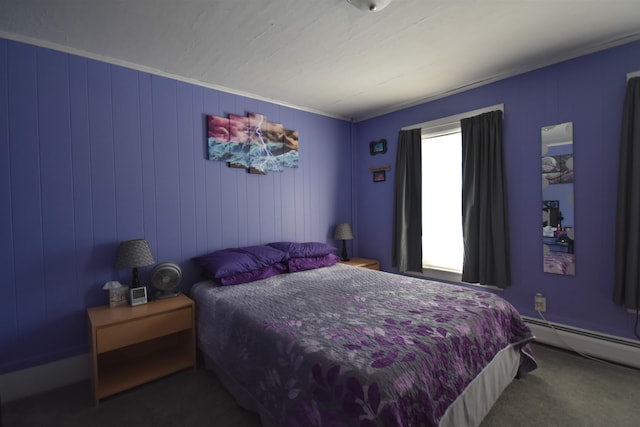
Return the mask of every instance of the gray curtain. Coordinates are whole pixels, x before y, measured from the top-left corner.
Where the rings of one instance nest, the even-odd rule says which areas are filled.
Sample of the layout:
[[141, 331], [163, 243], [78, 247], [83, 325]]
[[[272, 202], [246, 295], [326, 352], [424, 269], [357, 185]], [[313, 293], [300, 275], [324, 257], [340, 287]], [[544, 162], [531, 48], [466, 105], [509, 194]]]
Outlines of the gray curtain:
[[417, 271], [422, 272], [422, 229], [421, 225], [422, 217], [421, 185], [422, 181], [421, 172], [421, 129], [413, 129], [399, 132], [394, 185], [394, 205], [393, 232], [392, 265], [402, 271]]
[[617, 199], [614, 297], [614, 303], [633, 309], [639, 309], [640, 288], [640, 142], [640, 77], [628, 79], [623, 113], [620, 146]]
[[463, 224], [464, 257], [462, 281], [504, 288], [510, 285], [511, 275], [510, 244], [506, 183], [503, 154], [503, 120], [502, 111], [492, 111], [481, 115], [461, 120], [462, 136], [463, 162], [462, 220]]

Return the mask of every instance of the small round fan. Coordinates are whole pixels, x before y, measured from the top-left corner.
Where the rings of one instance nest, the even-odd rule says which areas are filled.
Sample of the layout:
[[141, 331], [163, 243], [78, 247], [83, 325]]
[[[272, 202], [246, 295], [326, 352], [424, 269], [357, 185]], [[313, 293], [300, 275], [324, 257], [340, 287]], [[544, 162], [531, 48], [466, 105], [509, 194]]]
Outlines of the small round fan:
[[151, 282], [158, 291], [156, 294], [156, 298], [160, 299], [178, 296], [180, 294], [177, 290], [182, 278], [182, 271], [179, 265], [174, 263], [164, 262], [156, 265], [151, 272]]

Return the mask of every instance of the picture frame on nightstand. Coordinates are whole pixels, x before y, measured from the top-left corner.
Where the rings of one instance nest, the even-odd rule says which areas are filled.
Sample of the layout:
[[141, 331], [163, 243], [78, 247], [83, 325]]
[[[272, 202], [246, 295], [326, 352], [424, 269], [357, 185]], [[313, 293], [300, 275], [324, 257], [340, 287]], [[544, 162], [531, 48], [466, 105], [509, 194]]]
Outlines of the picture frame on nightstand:
[[109, 304], [110, 308], [112, 308], [124, 306], [128, 306], [129, 287], [122, 287], [109, 289]]

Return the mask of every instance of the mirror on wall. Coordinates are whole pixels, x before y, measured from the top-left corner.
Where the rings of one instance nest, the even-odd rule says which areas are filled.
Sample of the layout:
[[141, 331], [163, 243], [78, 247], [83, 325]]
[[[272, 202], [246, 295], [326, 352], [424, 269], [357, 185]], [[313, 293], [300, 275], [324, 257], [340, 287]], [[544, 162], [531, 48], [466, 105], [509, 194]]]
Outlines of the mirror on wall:
[[544, 272], [565, 275], [575, 275], [575, 255], [574, 251], [575, 239], [573, 183], [574, 170], [573, 151], [573, 126], [571, 122], [541, 127], [541, 137], [542, 215], [543, 263]]

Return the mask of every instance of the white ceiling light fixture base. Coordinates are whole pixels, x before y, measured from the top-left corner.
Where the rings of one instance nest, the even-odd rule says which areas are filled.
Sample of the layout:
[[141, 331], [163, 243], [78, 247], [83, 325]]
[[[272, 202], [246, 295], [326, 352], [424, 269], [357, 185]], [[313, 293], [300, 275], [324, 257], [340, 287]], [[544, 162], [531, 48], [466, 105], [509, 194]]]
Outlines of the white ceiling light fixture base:
[[351, 4], [355, 7], [361, 10], [369, 12], [376, 12], [380, 11], [385, 8], [390, 4], [392, 0], [347, 0], [347, 2]]

